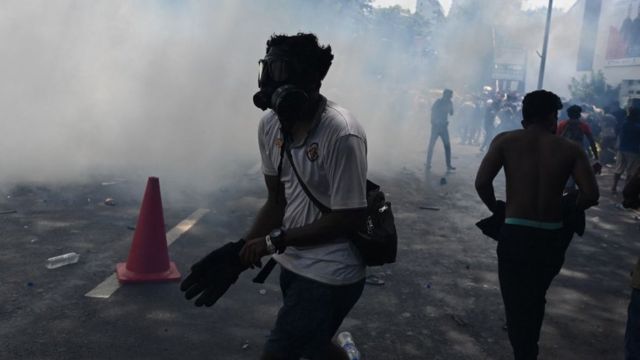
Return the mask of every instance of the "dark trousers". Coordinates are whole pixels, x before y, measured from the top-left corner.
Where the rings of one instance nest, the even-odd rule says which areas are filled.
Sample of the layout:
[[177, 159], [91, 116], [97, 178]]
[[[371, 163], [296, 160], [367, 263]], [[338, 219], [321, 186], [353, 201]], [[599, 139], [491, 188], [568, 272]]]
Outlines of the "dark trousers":
[[628, 174], [628, 178], [625, 186], [623, 190], [623, 206], [631, 208], [636, 208], [640, 207], [640, 167], [634, 174]]
[[265, 352], [275, 356], [279, 359], [299, 359], [303, 357], [307, 359], [328, 359], [327, 352], [332, 339], [344, 319], [360, 297], [363, 291], [365, 283], [364, 279], [352, 284], [339, 286], [324, 284], [297, 274], [282, 267], [280, 278], [280, 285], [283, 297], [283, 305], [279, 311], [275, 326], [270, 335], [265, 346]]
[[628, 309], [628, 317], [626, 327], [624, 345], [625, 343], [625, 360], [640, 360], [640, 290], [633, 288]]
[[571, 239], [560, 230], [545, 230], [523, 226], [505, 224], [501, 230], [497, 251], [498, 256], [499, 278], [506, 316], [509, 339], [511, 343], [515, 360], [536, 359], [538, 352], [538, 342], [546, 304], [546, 292], [555, 276], [559, 273], [564, 261], [565, 252]]
[[451, 149], [448, 128], [446, 125], [442, 126], [436, 126], [432, 125], [430, 139], [428, 146], [427, 161], [427, 167], [430, 167], [432, 162], [433, 150], [436, 141], [439, 136], [441, 138], [444, 146], [446, 162], [447, 167], [450, 168], [451, 166]]

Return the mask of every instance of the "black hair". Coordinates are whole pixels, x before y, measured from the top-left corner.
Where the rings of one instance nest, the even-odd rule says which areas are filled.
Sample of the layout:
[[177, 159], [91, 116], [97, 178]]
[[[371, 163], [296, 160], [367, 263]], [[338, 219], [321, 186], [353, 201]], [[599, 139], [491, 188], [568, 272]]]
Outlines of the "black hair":
[[327, 45], [320, 45], [317, 36], [312, 33], [299, 33], [291, 36], [280, 34], [273, 34], [266, 44], [266, 52], [268, 53], [272, 47], [281, 47], [286, 49], [287, 54], [293, 57], [307, 69], [311, 70], [312, 74], [304, 74], [307, 76], [317, 77], [317, 81], [322, 81], [328, 72], [334, 58], [332, 51], [331, 46]]
[[452, 90], [447, 88], [443, 90], [443, 96], [449, 95], [450, 96], [454, 95]]
[[573, 106], [568, 107], [566, 111], [567, 114], [570, 119], [576, 119], [580, 118], [582, 112], [582, 108], [580, 106], [576, 105], [571, 105]]
[[545, 122], [548, 116], [555, 113], [563, 107], [561, 99], [557, 95], [552, 92], [544, 90], [537, 90], [527, 94], [522, 101], [522, 110], [523, 120], [531, 123], [538, 122]]

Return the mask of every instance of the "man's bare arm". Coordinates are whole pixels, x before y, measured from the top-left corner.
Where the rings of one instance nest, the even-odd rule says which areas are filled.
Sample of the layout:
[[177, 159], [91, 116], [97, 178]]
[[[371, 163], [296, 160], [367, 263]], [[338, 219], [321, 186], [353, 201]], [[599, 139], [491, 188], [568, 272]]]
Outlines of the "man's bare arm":
[[288, 230], [285, 239], [285, 245], [290, 246], [308, 246], [317, 245], [333, 241], [340, 236], [346, 236], [356, 231], [358, 226], [364, 223], [365, 209], [355, 209], [351, 210], [343, 210], [325, 214], [318, 220], [308, 225]]
[[493, 185], [493, 181], [503, 166], [503, 158], [500, 149], [500, 143], [504, 135], [498, 135], [492, 142], [487, 153], [483, 159], [476, 175], [475, 184], [476, 191], [483, 202], [493, 213], [496, 208], [496, 199]]
[[274, 229], [281, 227], [284, 215], [285, 204], [284, 189], [278, 177], [274, 176], [265, 175], [265, 182], [268, 192], [267, 200], [260, 210], [259, 210], [251, 228], [245, 236], [247, 240], [267, 235]]
[[[310, 224], [298, 228], [288, 229], [284, 239], [284, 246], [308, 246], [317, 245], [334, 241], [339, 236], [346, 236], [357, 230], [357, 226], [364, 221], [365, 209], [356, 209], [352, 210], [342, 210], [323, 215], [321, 218]], [[242, 263], [251, 266], [260, 266], [260, 258], [269, 254], [266, 245], [265, 236], [272, 230], [281, 226], [283, 212], [279, 213], [276, 207], [268, 200], [258, 214], [253, 226], [247, 237], [247, 241], [239, 254]]]
[[586, 154], [583, 150], [576, 147], [575, 151], [577, 157], [574, 165], [573, 176], [579, 189], [579, 192], [577, 200], [577, 206], [581, 209], [587, 209], [590, 207], [598, 204], [599, 194], [599, 190], [595, 175]]
[[[348, 235], [354, 231], [364, 220], [365, 208], [357, 209], [339, 210], [323, 215], [317, 220], [310, 224], [296, 228], [287, 229], [284, 239], [284, 246], [309, 246], [332, 242], [338, 237]], [[332, 178], [338, 178], [349, 171], [361, 172], [360, 176], [366, 173], [366, 162], [362, 162], [363, 156], [358, 157], [358, 151], [366, 151], [366, 145], [362, 139], [350, 136], [344, 138], [336, 144], [337, 148], [334, 154], [340, 158], [335, 161], [333, 170], [337, 171]], [[261, 257], [268, 254], [264, 235], [275, 227], [270, 227], [266, 233], [254, 232], [258, 237], [248, 240], [240, 253], [241, 261], [247, 265], [251, 264], [258, 265]], [[354, 189], [355, 192], [364, 189]], [[255, 227], [264, 230], [262, 226]]]

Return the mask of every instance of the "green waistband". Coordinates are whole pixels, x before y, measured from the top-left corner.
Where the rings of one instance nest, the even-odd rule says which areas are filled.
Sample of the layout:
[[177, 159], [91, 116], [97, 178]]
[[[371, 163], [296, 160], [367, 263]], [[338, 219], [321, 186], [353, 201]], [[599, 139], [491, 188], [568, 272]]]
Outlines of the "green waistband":
[[544, 222], [525, 219], [519, 218], [505, 218], [505, 224], [525, 226], [546, 230], [557, 230], [563, 227], [563, 222]]

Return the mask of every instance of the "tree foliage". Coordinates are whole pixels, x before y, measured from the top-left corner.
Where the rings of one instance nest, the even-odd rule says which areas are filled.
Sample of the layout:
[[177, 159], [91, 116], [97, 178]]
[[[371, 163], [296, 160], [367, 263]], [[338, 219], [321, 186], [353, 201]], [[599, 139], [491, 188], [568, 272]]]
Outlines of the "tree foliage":
[[571, 82], [568, 87], [572, 97], [573, 101], [593, 104], [599, 107], [603, 107], [609, 104], [617, 95], [617, 89], [607, 85], [605, 77], [601, 70], [597, 72], [591, 72], [589, 75], [585, 74], [579, 79], [572, 77]]

